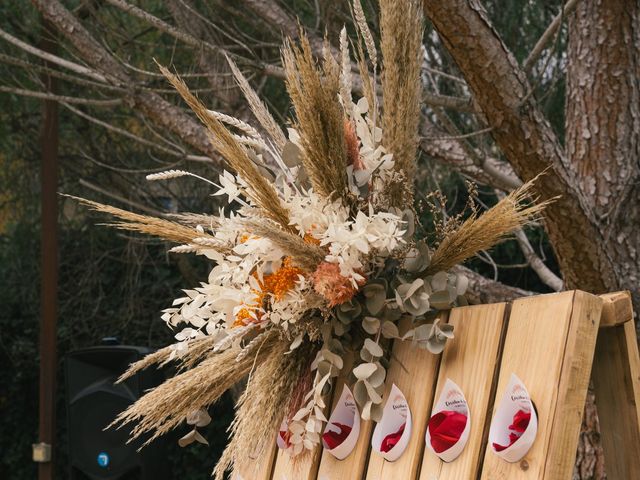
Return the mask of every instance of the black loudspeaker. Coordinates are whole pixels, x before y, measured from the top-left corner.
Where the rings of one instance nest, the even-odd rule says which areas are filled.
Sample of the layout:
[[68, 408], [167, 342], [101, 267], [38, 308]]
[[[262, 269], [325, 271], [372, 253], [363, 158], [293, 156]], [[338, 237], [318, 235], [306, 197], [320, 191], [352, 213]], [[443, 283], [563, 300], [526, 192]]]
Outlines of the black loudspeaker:
[[130, 427], [105, 429], [114, 419], [148, 389], [158, 385], [164, 380], [164, 374], [154, 368], [143, 371], [120, 384], [113, 384], [129, 365], [152, 351], [143, 347], [111, 345], [93, 347], [71, 352], [65, 357], [70, 475], [71, 480], [159, 480], [172, 478], [164, 449], [166, 442], [160, 438], [138, 452], [137, 451], [145, 439], [128, 443]]

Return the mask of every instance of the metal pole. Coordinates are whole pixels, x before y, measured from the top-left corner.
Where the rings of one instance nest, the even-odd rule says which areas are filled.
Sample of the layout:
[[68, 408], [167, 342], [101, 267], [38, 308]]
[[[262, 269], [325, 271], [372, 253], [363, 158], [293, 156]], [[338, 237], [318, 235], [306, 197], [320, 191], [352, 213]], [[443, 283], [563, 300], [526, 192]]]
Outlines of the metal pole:
[[[55, 101], [45, 100], [43, 108], [43, 128], [41, 142], [41, 210], [42, 218], [41, 241], [41, 314], [40, 337], [40, 374], [39, 397], [39, 440], [41, 444], [53, 446], [55, 441], [56, 419], [56, 386], [57, 360], [56, 343], [58, 263], [58, 198], [57, 194], [58, 180], [58, 106]], [[44, 448], [52, 453], [39, 462], [38, 480], [53, 480], [55, 467], [53, 447]], [[56, 53], [57, 45], [52, 26], [43, 19], [41, 49], [51, 53]], [[57, 87], [55, 79], [45, 74], [43, 79], [48, 91], [55, 92]]]

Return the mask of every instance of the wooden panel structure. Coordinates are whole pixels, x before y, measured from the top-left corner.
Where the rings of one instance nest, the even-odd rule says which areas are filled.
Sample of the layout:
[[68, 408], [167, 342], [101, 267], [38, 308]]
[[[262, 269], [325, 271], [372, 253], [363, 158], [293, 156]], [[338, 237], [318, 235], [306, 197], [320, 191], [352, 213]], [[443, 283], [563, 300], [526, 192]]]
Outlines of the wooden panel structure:
[[[501, 396], [513, 372], [525, 383], [538, 414], [538, 431], [536, 440], [531, 449], [519, 463], [508, 463], [502, 460], [486, 447], [481, 479], [496, 480], [543, 479], [548, 462], [561, 463], [553, 468], [562, 471], [566, 463], [573, 465], [593, 352], [593, 345], [596, 337], [602, 300], [586, 293], [572, 291], [520, 299], [513, 302], [503, 353], [496, 395]], [[581, 316], [590, 308], [597, 308], [597, 315], [593, 323]], [[574, 438], [573, 447], [566, 451], [551, 450], [550, 445], [570, 445], [570, 438]], [[582, 393], [580, 405], [564, 404]], [[584, 362], [581, 366], [574, 363], [574, 356]], [[567, 477], [546, 477], [556, 479], [569, 477]], [[567, 430], [566, 434], [557, 430]]]
[[374, 453], [370, 454], [367, 471], [366, 480], [407, 479], [412, 479], [416, 478], [422, 459], [424, 448], [424, 438], [433, 400], [435, 383], [440, 356], [412, 346], [409, 342], [396, 342], [393, 347], [391, 365], [389, 369], [387, 381], [387, 390], [384, 396], [385, 402], [388, 397], [391, 386], [395, 383], [405, 396], [410, 407], [412, 418], [412, 430], [411, 437], [408, 447], [398, 460], [391, 462]]
[[600, 297], [603, 301], [602, 314], [600, 322], [600, 327], [610, 327], [620, 325], [633, 320], [633, 307], [631, 299], [631, 295], [629, 291], [621, 291], [600, 295]]
[[462, 453], [454, 462], [445, 463], [426, 447], [419, 480], [455, 480], [476, 478], [484, 450], [483, 448], [484, 426], [491, 409], [493, 383], [500, 352], [500, 342], [505, 321], [505, 303], [458, 308], [453, 309], [449, 317], [449, 323], [454, 325], [455, 339], [447, 344], [441, 361], [436, 392], [436, 401], [447, 378], [455, 382], [462, 390], [468, 403], [471, 419], [471, 432], [466, 446]]
[[[373, 422], [361, 420], [360, 433], [358, 440], [354, 449], [348, 457], [343, 460], [339, 460], [329, 453], [325, 451], [323, 451], [317, 477], [320, 480], [361, 479], [368, 461], [370, 441], [373, 428]], [[337, 383], [334, 392], [334, 397], [332, 405], [332, 411], [336, 405], [345, 383], [345, 378], [341, 377]], [[345, 362], [346, 371], [348, 371], [348, 364]], [[348, 362], [352, 365], [352, 360], [350, 357]]]
[[[278, 449], [274, 469], [272, 476], [273, 480], [312, 480], [316, 479], [322, 453], [322, 446], [318, 445], [311, 454], [307, 454], [303, 459], [293, 459], [286, 451]], [[324, 413], [328, 418], [329, 412], [329, 406], [331, 406], [332, 400], [328, 395], [324, 403], [328, 406], [324, 409]], [[337, 395], [339, 395], [339, 389]]]
[[[567, 480], [571, 478], [588, 383], [591, 373], [595, 390], [605, 457], [605, 468], [610, 480], [640, 479], [640, 359], [629, 292], [618, 292], [597, 297], [579, 290], [519, 299], [511, 304], [497, 304], [457, 308], [450, 311], [449, 320], [455, 327], [455, 338], [448, 343], [441, 358], [401, 342], [395, 343], [387, 381], [387, 390], [394, 383], [403, 391], [410, 406], [413, 420], [412, 436], [406, 451], [393, 463], [370, 451], [370, 441], [373, 424], [363, 421], [358, 445], [345, 460], [339, 461], [320, 449], [306, 463], [294, 465], [283, 452], [265, 454], [260, 460], [259, 476], [233, 476], [235, 480], [394, 480]], [[494, 454], [486, 443], [496, 397], [500, 398], [512, 373], [517, 374], [527, 387], [538, 414], [538, 435], [530, 451], [518, 463], [507, 463]], [[434, 399], [448, 377], [457, 383], [465, 394], [471, 413], [471, 432], [465, 451], [452, 463], [444, 463], [425, 447], [424, 435]], [[341, 393], [343, 378], [333, 391]]]
[[622, 325], [601, 329], [598, 337], [592, 375], [601, 432], [601, 438], [605, 459], [605, 468], [608, 480], [640, 479], [640, 363], [635, 327], [633, 321], [628, 321]]
[[234, 471], [230, 478], [233, 480], [271, 480], [276, 454], [276, 444], [274, 440], [265, 451], [252, 460], [253, 465], [250, 471]]

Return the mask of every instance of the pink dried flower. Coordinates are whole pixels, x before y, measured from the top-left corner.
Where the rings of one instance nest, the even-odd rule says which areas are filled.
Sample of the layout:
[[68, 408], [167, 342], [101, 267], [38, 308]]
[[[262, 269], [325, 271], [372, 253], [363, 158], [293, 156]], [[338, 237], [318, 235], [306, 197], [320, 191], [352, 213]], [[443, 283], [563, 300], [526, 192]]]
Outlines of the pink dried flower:
[[[354, 286], [352, 280], [341, 275], [339, 266], [333, 263], [321, 262], [312, 275], [312, 281], [314, 286], [314, 290], [328, 301], [330, 308], [350, 300], [355, 295], [358, 290], [357, 286]], [[359, 286], [364, 284], [364, 280], [358, 283]]]

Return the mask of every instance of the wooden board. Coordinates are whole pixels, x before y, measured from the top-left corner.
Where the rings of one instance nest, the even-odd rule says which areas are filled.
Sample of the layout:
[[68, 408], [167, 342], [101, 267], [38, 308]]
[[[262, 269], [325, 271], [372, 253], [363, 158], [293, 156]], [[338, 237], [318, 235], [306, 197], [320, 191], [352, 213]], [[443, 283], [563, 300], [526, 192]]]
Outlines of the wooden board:
[[[297, 458], [293, 459], [287, 452], [281, 449], [277, 449], [276, 459], [272, 479], [275, 480], [314, 480], [318, 471], [320, 460], [322, 453], [322, 445], [320, 443], [310, 454], [306, 454], [302, 459]], [[331, 403], [331, 398], [328, 394], [325, 403], [328, 406], [323, 410], [325, 415], [328, 416]]]
[[[337, 480], [350, 479], [357, 480], [361, 479], [366, 466], [369, 453], [370, 440], [374, 422], [361, 420], [361, 426], [359, 438], [354, 449], [348, 457], [342, 460], [339, 460], [329, 453], [323, 450], [317, 477], [320, 480]], [[334, 390], [334, 396], [332, 406], [332, 410], [336, 405], [345, 383], [345, 378], [349, 376], [345, 374], [338, 381]], [[351, 370], [353, 363], [350, 355], [347, 362], [345, 359], [345, 373]]]
[[612, 328], [600, 329], [598, 337], [592, 375], [600, 426], [602, 446], [604, 451], [606, 473], [609, 480], [624, 480], [640, 478], [640, 362], [634, 322], [630, 321]]
[[544, 479], [571, 479], [574, 467], [579, 436], [595, 348], [602, 308], [602, 299], [581, 291], [575, 291], [573, 307], [558, 390], [557, 404], [552, 429], [550, 433], [549, 450], [546, 461], [544, 473]]
[[411, 346], [411, 342], [395, 342], [392, 350], [393, 354], [386, 382], [387, 390], [384, 397], [386, 402], [391, 386], [395, 383], [404, 394], [410, 407], [413, 422], [410, 442], [404, 453], [394, 462], [385, 461], [382, 456], [372, 452], [369, 459], [366, 480], [389, 480], [412, 479], [416, 478], [422, 459], [424, 448], [424, 437], [429, 416], [431, 410], [440, 355], [434, 355], [425, 350]]
[[492, 387], [499, 360], [502, 332], [505, 321], [505, 302], [500, 304], [482, 305], [452, 309], [448, 322], [454, 326], [455, 338], [447, 344], [441, 361], [436, 392], [436, 401], [448, 377], [462, 389], [469, 406], [471, 423], [470, 437], [462, 454], [454, 462], [446, 463], [439, 459], [429, 448], [425, 449], [419, 480], [449, 480], [476, 479], [479, 468], [479, 463], [484, 453], [483, 445], [484, 427], [491, 409], [492, 398]]
[[[521, 461], [514, 463], [507, 463], [494, 454], [488, 445], [485, 450], [481, 479], [490, 480], [548, 479], [562, 480], [566, 477], [544, 477], [545, 468], [559, 462], [563, 465], [575, 456], [575, 446], [569, 451], [550, 451], [552, 438], [555, 445], [570, 444], [569, 438], [575, 435], [576, 441], [581, 421], [581, 413], [587, 385], [579, 383], [584, 379], [583, 370], [590, 371], [588, 335], [596, 337], [598, 316], [584, 316], [591, 308], [601, 310], [601, 300], [587, 293], [570, 291], [561, 293], [524, 298], [514, 301], [510, 315], [501, 364], [496, 397], [500, 399], [512, 373], [517, 374], [525, 384], [536, 407], [539, 421], [537, 438], [531, 449]], [[582, 393], [581, 406], [572, 403]], [[568, 433], [557, 436], [556, 430], [568, 429]], [[573, 357], [581, 359], [585, 364], [577, 365]], [[571, 405], [557, 405], [566, 401], [572, 401]], [[555, 460], [558, 455], [562, 456], [562, 460]], [[565, 471], [556, 465], [559, 471]]]
[[233, 480], [269, 480], [272, 478], [272, 474], [277, 448], [274, 435], [274, 439], [261, 455], [257, 455], [255, 459], [252, 459], [253, 467], [250, 469], [234, 471], [230, 478]]
[[600, 297], [603, 301], [602, 313], [600, 323], [600, 327], [610, 327], [623, 324], [633, 320], [633, 309], [630, 292], [628, 291], [621, 291], [600, 295]]

